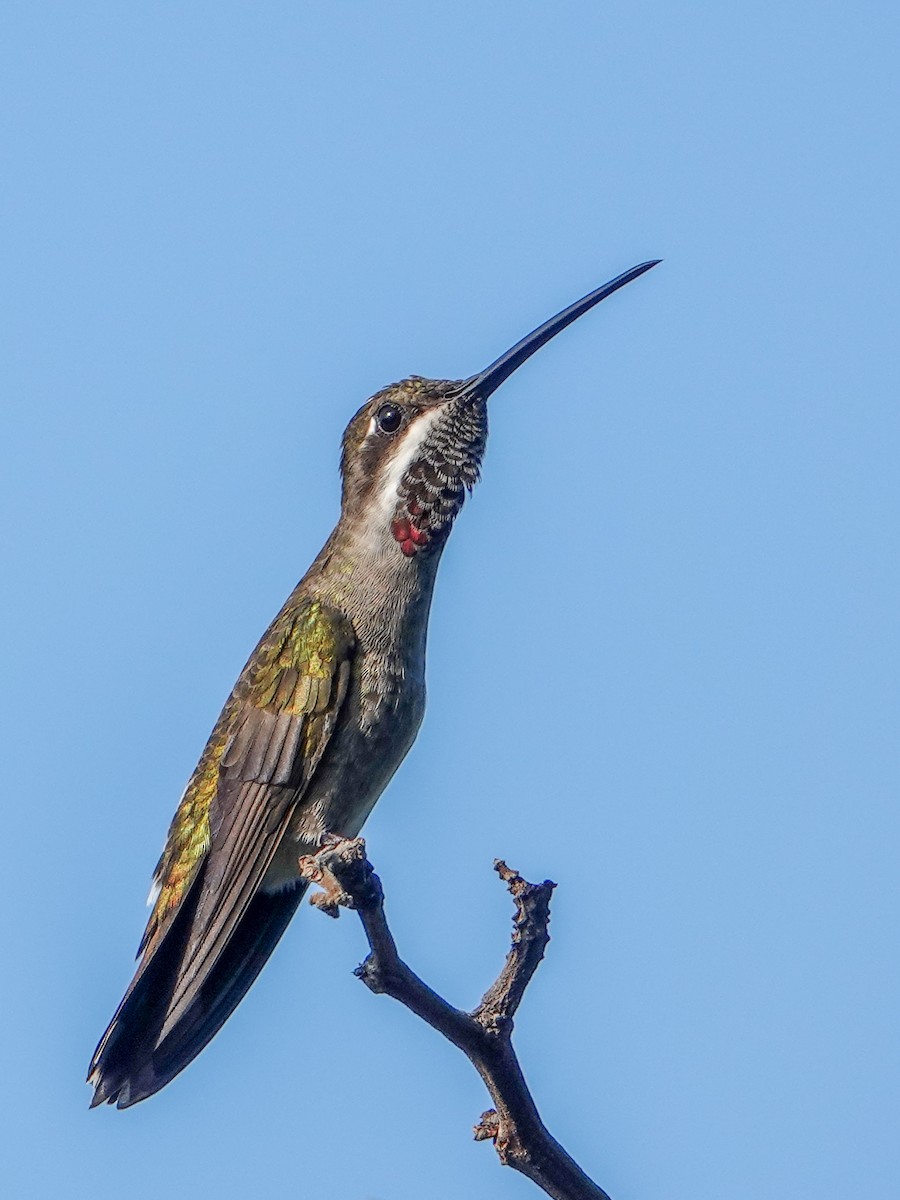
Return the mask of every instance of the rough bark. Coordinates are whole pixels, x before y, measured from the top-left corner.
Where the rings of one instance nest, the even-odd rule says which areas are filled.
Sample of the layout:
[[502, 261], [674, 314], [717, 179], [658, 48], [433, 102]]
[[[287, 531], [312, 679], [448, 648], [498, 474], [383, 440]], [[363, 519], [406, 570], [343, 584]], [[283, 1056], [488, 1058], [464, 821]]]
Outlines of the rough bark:
[[511, 945], [500, 974], [471, 1013], [457, 1009], [428, 987], [401, 959], [385, 917], [383, 888], [366, 856], [364, 840], [332, 840], [317, 854], [300, 859], [303, 875], [323, 888], [311, 901], [324, 911], [336, 917], [340, 907], [353, 908], [360, 917], [371, 951], [355, 972], [372, 992], [386, 994], [399, 1001], [464, 1052], [486, 1084], [494, 1106], [484, 1113], [474, 1129], [475, 1140], [492, 1139], [501, 1162], [525, 1174], [555, 1200], [611, 1200], [605, 1191], [595, 1184], [545, 1128], [527, 1085], [512, 1042], [514, 1016], [549, 941], [549, 905], [554, 883], [530, 884], [498, 859], [494, 865], [516, 903]]

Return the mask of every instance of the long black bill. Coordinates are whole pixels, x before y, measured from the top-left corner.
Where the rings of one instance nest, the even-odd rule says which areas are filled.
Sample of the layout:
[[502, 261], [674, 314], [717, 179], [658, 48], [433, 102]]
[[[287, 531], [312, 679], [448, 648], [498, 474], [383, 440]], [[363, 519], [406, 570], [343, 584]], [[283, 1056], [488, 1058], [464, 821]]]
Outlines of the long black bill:
[[662, 260], [653, 260], [635, 266], [566, 308], [526, 336], [479, 374], [467, 380], [462, 392], [485, 400], [520, 366], [539, 349], [575, 320], [619, 289], [657, 265]]

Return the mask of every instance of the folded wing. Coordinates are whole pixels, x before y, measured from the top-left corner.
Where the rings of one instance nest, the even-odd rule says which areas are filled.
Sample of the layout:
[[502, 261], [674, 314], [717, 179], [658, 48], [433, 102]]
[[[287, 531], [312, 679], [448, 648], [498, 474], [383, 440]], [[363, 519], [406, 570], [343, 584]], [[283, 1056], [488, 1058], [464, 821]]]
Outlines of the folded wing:
[[260, 883], [306, 791], [338, 721], [349, 682], [354, 644], [353, 628], [341, 613], [319, 601], [306, 600], [287, 605], [267, 632], [245, 668], [212, 733], [175, 816], [155, 875], [154, 905], [140, 949], [137, 973], [93, 1057], [88, 1078], [96, 1090], [92, 1104], [107, 1102], [126, 1107], [158, 1090], [194, 1058], [229, 1016], [269, 956], [304, 893], [301, 884], [270, 896], [260, 891]]

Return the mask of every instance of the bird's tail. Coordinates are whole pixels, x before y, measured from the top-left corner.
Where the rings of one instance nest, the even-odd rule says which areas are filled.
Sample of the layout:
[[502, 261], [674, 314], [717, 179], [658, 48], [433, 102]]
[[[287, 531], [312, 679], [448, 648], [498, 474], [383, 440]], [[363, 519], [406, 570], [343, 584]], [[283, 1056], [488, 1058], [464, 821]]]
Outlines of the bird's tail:
[[93, 1056], [87, 1080], [95, 1089], [91, 1107], [108, 1102], [124, 1109], [154, 1094], [186, 1067], [215, 1035], [251, 986], [281, 937], [307, 888], [301, 883], [277, 893], [256, 892], [217, 962], [198, 988], [194, 998], [169, 1030], [166, 1026], [170, 1003], [179, 983], [188, 948], [199, 888], [194, 889], [194, 897], [187, 897], [163, 941], [146, 964], [141, 967]]

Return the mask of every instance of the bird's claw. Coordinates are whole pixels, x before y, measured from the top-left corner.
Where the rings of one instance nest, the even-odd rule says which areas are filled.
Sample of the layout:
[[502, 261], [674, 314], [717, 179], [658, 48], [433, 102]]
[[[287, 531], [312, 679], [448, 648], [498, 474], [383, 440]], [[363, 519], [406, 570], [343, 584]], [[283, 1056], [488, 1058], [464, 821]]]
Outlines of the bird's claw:
[[343, 843], [346, 839], [331, 833], [324, 833], [320, 839], [320, 851], [314, 854], [301, 855], [298, 861], [301, 877], [311, 883], [318, 885], [321, 890], [313, 893], [310, 898], [310, 904], [329, 916], [339, 918], [341, 907], [353, 907], [352, 899], [342, 887], [333, 874], [322, 863], [320, 856], [322, 851], [331, 850]]

